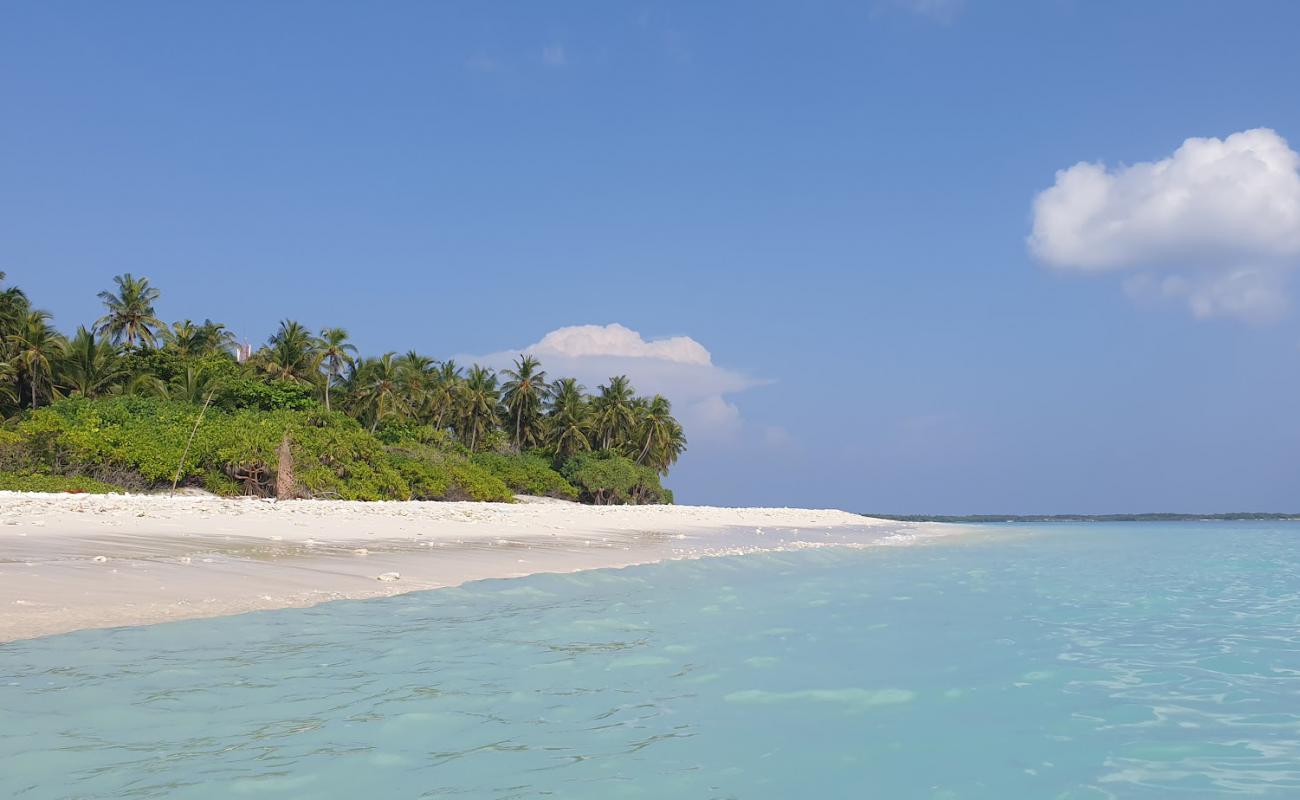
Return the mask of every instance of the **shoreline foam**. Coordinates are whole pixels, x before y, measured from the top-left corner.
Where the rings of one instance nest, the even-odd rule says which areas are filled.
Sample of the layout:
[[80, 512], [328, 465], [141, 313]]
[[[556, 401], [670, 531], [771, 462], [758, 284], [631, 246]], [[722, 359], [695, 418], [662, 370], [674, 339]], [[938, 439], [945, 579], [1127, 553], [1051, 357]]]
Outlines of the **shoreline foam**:
[[834, 510], [684, 506], [585, 506], [563, 502], [505, 504], [410, 502], [286, 501], [138, 495], [61, 495], [0, 492], [0, 642], [74, 631], [235, 614], [256, 610], [307, 606], [338, 599], [363, 599], [459, 585], [474, 580], [636, 565], [676, 559], [836, 545], [860, 546], [881, 544], [945, 526], [885, 521]]

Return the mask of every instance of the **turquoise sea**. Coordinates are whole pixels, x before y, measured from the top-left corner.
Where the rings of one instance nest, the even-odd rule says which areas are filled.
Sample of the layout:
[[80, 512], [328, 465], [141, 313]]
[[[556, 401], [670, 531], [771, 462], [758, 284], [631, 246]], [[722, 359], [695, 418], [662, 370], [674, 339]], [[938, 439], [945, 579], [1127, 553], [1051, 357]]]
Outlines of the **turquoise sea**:
[[1300, 526], [1295, 523], [1219, 523], [1006, 525], [912, 546], [772, 553], [474, 584], [460, 589], [149, 627], [78, 633], [0, 646], [0, 798], [939, 798], [1123, 798], [1300, 797]]

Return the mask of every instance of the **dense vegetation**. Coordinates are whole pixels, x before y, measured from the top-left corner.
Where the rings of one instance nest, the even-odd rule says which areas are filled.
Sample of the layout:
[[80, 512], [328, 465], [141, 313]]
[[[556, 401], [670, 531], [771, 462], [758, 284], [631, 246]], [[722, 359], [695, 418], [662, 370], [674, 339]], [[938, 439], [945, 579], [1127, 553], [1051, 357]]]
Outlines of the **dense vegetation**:
[[0, 487], [60, 491], [149, 490], [178, 485], [199, 486], [220, 494], [283, 495], [287, 484], [294, 496], [354, 499], [463, 499], [511, 501], [514, 494], [535, 494], [601, 504], [672, 502], [660, 481], [685, 449], [686, 439], [666, 397], [638, 397], [625, 376], [615, 376], [590, 395], [573, 377], [551, 381], [536, 359], [524, 353], [502, 373], [475, 364], [466, 370], [414, 352], [361, 358], [343, 328], [325, 328], [315, 335], [297, 321], [285, 320], [261, 349], [241, 348], [227, 327], [211, 320], [163, 323], [155, 311], [160, 294], [147, 279], [117, 276], [114, 290], [101, 292], [105, 316], [67, 337], [16, 286], [0, 290], [0, 481]]
[[33, 474], [17, 474], [6, 472], [0, 472], [0, 491], [31, 492], [54, 492], [103, 494], [121, 491], [118, 487], [88, 478]]

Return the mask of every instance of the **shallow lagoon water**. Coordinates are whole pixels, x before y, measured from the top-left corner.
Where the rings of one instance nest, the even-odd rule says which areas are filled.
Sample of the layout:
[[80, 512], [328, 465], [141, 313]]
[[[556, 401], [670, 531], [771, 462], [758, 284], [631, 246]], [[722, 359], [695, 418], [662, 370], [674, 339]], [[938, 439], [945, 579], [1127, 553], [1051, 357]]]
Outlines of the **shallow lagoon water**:
[[792, 798], [1103, 798], [1300, 797], [1300, 524], [1190, 523], [1185, 524], [995, 526], [914, 546], [773, 553], [474, 584], [459, 589], [148, 627], [77, 633], [0, 647], [0, 797], [43, 798]]

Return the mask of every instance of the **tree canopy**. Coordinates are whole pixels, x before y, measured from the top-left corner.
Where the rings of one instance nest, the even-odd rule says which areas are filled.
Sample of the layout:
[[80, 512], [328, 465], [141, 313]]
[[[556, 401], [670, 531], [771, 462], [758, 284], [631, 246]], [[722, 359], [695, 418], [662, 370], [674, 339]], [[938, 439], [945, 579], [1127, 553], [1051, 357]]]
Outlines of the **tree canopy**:
[[[535, 356], [521, 352], [511, 367], [498, 373], [485, 365], [462, 366], [413, 351], [363, 356], [342, 327], [311, 328], [295, 319], [283, 319], [261, 347], [245, 350], [225, 324], [210, 319], [163, 322], [157, 311], [163, 294], [146, 278], [127, 274], [115, 277], [112, 288], [99, 293], [105, 312], [92, 326], [81, 326], [68, 338], [57, 329], [50, 314], [34, 306], [17, 286], [0, 287], [0, 410], [12, 430], [49, 406], [136, 397], [153, 399], [180, 408], [211, 403], [218, 413], [245, 414], [291, 412], [349, 417], [362, 432], [420, 461], [510, 472], [521, 485], [545, 486], [538, 464], [555, 476], [568, 475], [574, 484], [567, 490], [589, 502], [661, 502], [670, 495], [658, 483], [686, 449], [686, 437], [665, 396], [639, 397], [626, 375], [613, 376], [591, 395], [574, 377], [551, 378]], [[49, 471], [52, 467], [31, 462], [28, 467]]]

